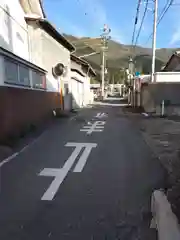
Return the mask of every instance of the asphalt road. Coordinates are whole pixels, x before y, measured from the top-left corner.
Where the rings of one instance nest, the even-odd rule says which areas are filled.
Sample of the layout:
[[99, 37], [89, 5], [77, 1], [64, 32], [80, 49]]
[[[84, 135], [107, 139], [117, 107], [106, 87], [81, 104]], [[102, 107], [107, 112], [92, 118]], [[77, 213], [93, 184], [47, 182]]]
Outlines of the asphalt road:
[[[59, 240], [113, 240], [118, 239], [122, 240], [155, 239], [154, 232], [149, 228], [150, 218], [150, 197], [153, 189], [163, 187], [164, 173], [157, 159], [152, 156], [140, 133], [128, 119], [124, 117], [120, 107], [115, 100], [115, 105], [107, 104], [81, 111], [76, 118], [58, 123], [47, 130], [32, 144], [21, 153], [9, 162], [1, 167], [0, 223], [0, 240], [44, 240], [48, 239]], [[86, 134], [84, 126], [91, 126], [87, 122], [95, 123], [98, 131]], [[101, 118], [94, 118], [98, 114]], [[107, 113], [103, 116], [99, 113]]]

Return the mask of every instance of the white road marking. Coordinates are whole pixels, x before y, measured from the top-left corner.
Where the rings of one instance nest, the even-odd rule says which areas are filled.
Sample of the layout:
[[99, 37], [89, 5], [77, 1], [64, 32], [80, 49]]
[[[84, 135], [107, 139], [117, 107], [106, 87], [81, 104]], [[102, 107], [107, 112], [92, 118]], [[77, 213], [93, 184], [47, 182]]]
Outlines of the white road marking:
[[39, 140], [46, 131], [43, 132], [43, 133], [31, 142], [25, 146], [18, 152], [16, 152], [6, 158], [1, 162], [0, 163], [0, 168], [4, 165], [9, 162], [22, 153], [29, 147]]
[[80, 131], [87, 132], [88, 135], [92, 134], [92, 132], [102, 132], [104, 128], [105, 122], [106, 121], [95, 121], [93, 124], [89, 122], [88, 121], [88, 125], [83, 127], [83, 129], [80, 129]]
[[74, 169], [74, 172], [82, 172], [83, 169], [87, 161], [87, 159], [89, 155], [91, 152], [92, 148], [98, 147], [97, 146], [97, 144], [93, 143], [86, 143], [86, 146], [84, 146], [85, 148], [80, 158], [79, 159], [79, 160]]
[[15, 153], [3, 160], [0, 164], [0, 168], [5, 164], [9, 162], [19, 154], [17, 151], [16, 153]]
[[108, 116], [106, 115], [108, 114], [104, 113], [98, 112], [100, 113], [96, 113], [98, 114], [94, 117], [99, 118], [103, 118]]
[[46, 168], [41, 171], [39, 175], [42, 176], [54, 177], [54, 179], [49, 187], [42, 197], [41, 200], [52, 201], [61, 184], [67, 175], [69, 171], [72, 167], [76, 159], [80, 153], [83, 148], [85, 148], [85, 149], [82, 154], [82, 155], [79, 160], [76, 167], [75, 166], [74, 172], [81, 172], [83, 169], [87, 161], [87, 159], [92, 149], [93, 148], [97, 146], [97, 144], [93, 143], [77, 143], [72, 142], [68, 143], [64, 146], [71, 147], [75, 147], [74, 151], [72, 153], [68, 159], [65, 163], [63, 167], [63, 168], [56, 169], [52, 168]]

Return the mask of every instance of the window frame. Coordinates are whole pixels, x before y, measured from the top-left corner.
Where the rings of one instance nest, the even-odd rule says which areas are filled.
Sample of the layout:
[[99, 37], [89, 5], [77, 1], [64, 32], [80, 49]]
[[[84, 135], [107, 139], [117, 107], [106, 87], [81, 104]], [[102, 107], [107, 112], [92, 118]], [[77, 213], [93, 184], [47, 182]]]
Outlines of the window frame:
[[4, 82], [5, 83], [12, 85], [19, 85], [18, 82], [18, 80], [17, 82], [15, 81], [16, 82], [10, 81], [9, 82], [7, 76], [6, 71], [6, 62], [13, 63], [17, 65], [17, 80], [19, 79], [19, 76], [18, 63], [12, 59], [11, 59], [8, 57], [4, 57], [4, 62], [3, 60], [4, 64], [4, 79], [5, 77]]
[[[18, 66], [18, 79], [19, 85], [29, 87], [30, 89], [31, 85], [31, 81], [30, 76], [31, 78], [30, 74], [30, 70], [26, 65], [19, 63]], [[29, 84], [24, 84], [21, 82], [20, 81], [20, 67], [22, 67], [28, 70], [28, 76]]]
[[[45, 91], [47, 90], [46, 73], [44, 72], [39, 71], [27, 65], [22, 63], [23, 62], [18, 62], [18, 61], [8, 56], [3, 55], [4, 71], [4, 84], [7, 85], [11, 86], [18, 87], [18, 86], [24, 88], [36, 90], [41, 90]], [[10, 63], [16, 64], [17, 68], [17, 81], [8, 81], [8, 76], [6, 72], [6, 67], [8, 66], [5, 64], [9, 62]], [[21, 82], [20, 81], [20, 67], [23, 67], [28, 70], [28, 74], [29, 84], [25, 84]], [[34, 71], [37, 75], [41, 76], [42, 80], [42, 86], [43, 84], [43, 78], [45, 78], [45, 87], [41, 86], [43, 87], [38, 86], [40, 87], [34, 85], [33, 77], [33, 73]]]
[[46, 84], [46, 74], [44, 74], [33, 69], [31, 69], [31, 73], [32, 83], [32, 88], [38, 90], [38, 89], [42, 90], [46, 90], [47, 88], [47, 86], [43, 87], [37, 86], [34, 85], [33, 78], [33, 72], [39, 75], [42, 79], [42, 86], [43, 84], [43, 77], [45, 77], [45, 86]]

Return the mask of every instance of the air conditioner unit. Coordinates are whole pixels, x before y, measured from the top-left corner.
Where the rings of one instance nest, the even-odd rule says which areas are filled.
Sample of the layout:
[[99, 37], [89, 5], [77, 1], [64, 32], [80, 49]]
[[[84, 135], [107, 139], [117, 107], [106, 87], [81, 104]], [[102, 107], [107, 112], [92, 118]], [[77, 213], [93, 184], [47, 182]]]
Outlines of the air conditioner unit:
[[57, 78], [63, 75], [65, 71], [65, 66], [61, 63], [59, 63], [55, 65], [52, 69], [52, 73], [55, 78]]

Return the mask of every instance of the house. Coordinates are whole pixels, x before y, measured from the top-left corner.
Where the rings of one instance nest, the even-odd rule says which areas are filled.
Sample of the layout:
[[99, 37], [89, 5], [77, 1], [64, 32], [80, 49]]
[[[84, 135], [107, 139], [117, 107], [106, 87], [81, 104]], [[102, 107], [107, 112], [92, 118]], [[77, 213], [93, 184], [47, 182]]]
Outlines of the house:
[[72, 94], [73, 102], [73, 108], [82, 107], [92, 103], [93, 99], [93, 93], [90, 88], [90, 80], [91, 78], [96, 76], [96, 74], [95, 72], [88, 62], [79, 58], [72, 54], [71, 55], [71, 87], [70, 89]]
[[0, 131], [0, 142], [4, 142], [6, 138], [18, 135], [27, 130], [31, 125], [36, 124], [42, 120], [50, 111], [52, 104], [49, 100], [46, 94], [46, 70], [30, 62], [30, 58], [28, 34], [26, 22], [24, 18], [24, 12], [19, 1], [17, 0], [1, 0], [0, 3], [0, 73], [0, 115], [1, 113], [0, 122], [1, 126]]
[[[0, 143], [12, 136], [18, 136], [32, 126], [40, 123], [52, 115], [52, 110], [61, 108], [67, 103], [66, 98], [63, 99], [60, 93], [60, 89], [64, 90], [65, 83], [70, 84], [70, 62], [70, 54], [75, 48], [60, 34], [56, 30], [46, 19], [42, 7], [41, 1], [37, 0], [1, 0], [0, 5], [0, 91], [1, 100], [0, 103], [0, 111], [1, 115], [0, 122], [1, 126], [0, 133]], [[31, 12], [29, 14], [29, 8]]]
[[156, 72], [154, 76], [155, 81], [153, 82], [150, 81], [145, 84], [141, 84], [141, 105], [144, 107], [145, 111], [151, 112], [155, 112], [159, 114], [161, 111], [161, 106], [163, 102], [168, 103], [168, 114], [170, 115], [174, 114], [176, 115], [180, 115], [180, 94], [179, 96], [180, 88], [180, 52], [176, 50], [172, 55], [166, 64], [161, 72]]
[[166, 64], [163, 69], [163, 72], [177, 72], [179, 71], [180, 73], [180, 51], [175, 51], [177, 52], [174, 52]]
[[[60, 93], [59, 98], [59, 103], [64, 110], [70, 110], [70, 96], [65, 88], [70, 88], [71, 71], [70, 67], [71, 63], [70, 56], [75, 49], [71, 43], [67, 41], [65, 37], [63, 37], [47, 19], [41, 19], [32, 17], [30, 16], [26, 16], [26, 20], [28, 27], [29, 38], [31, 43], [30, 48], [31, 62], [47, 70], [46, 83], [47, 91], [53, 95], [56, 95]], [[53, 70], [59, 63], [64, 68], [61, 75], [55, 75]], [[58, 101], [57, 103], [57, 109], [58, 107]]]
[[27, 29], [26, 22], [24, 18], [24, 12], [20, 4], [19, 0], [1, 0], [0, 3], [0, 46], [5, 49], [22, 58], [26, 60], [29, 60], [29, 49], [28, 34]]
[[[57, 100], [57, 104], [56, 109], [59, 105], [66, 110], [70, 110], [71, 106], [71, 101], [70, 95], [66, 88], [70, 88], [71, 71], [70, 66], [71, 62], [70, 57], [71, 53], [75, 50], [74, 46], [61, 34], [57, 30], [45, 17], [41, 1], [39, 0], [29, 0], [28, 2], [31, 2], [34, 7], [33, 9], [28, 6], [27, 1], [21, 0], [23, 8], [25, 13], [25, 17], [27, 25], [29, 40], [30, 61], [35, 64], [47, 70], [46, 85], [47, 91], [53, 95], [59, 96]], [[59, 67], [63, 68], [61, 74], [59, 75], [54, 74], [54, 69]]]

